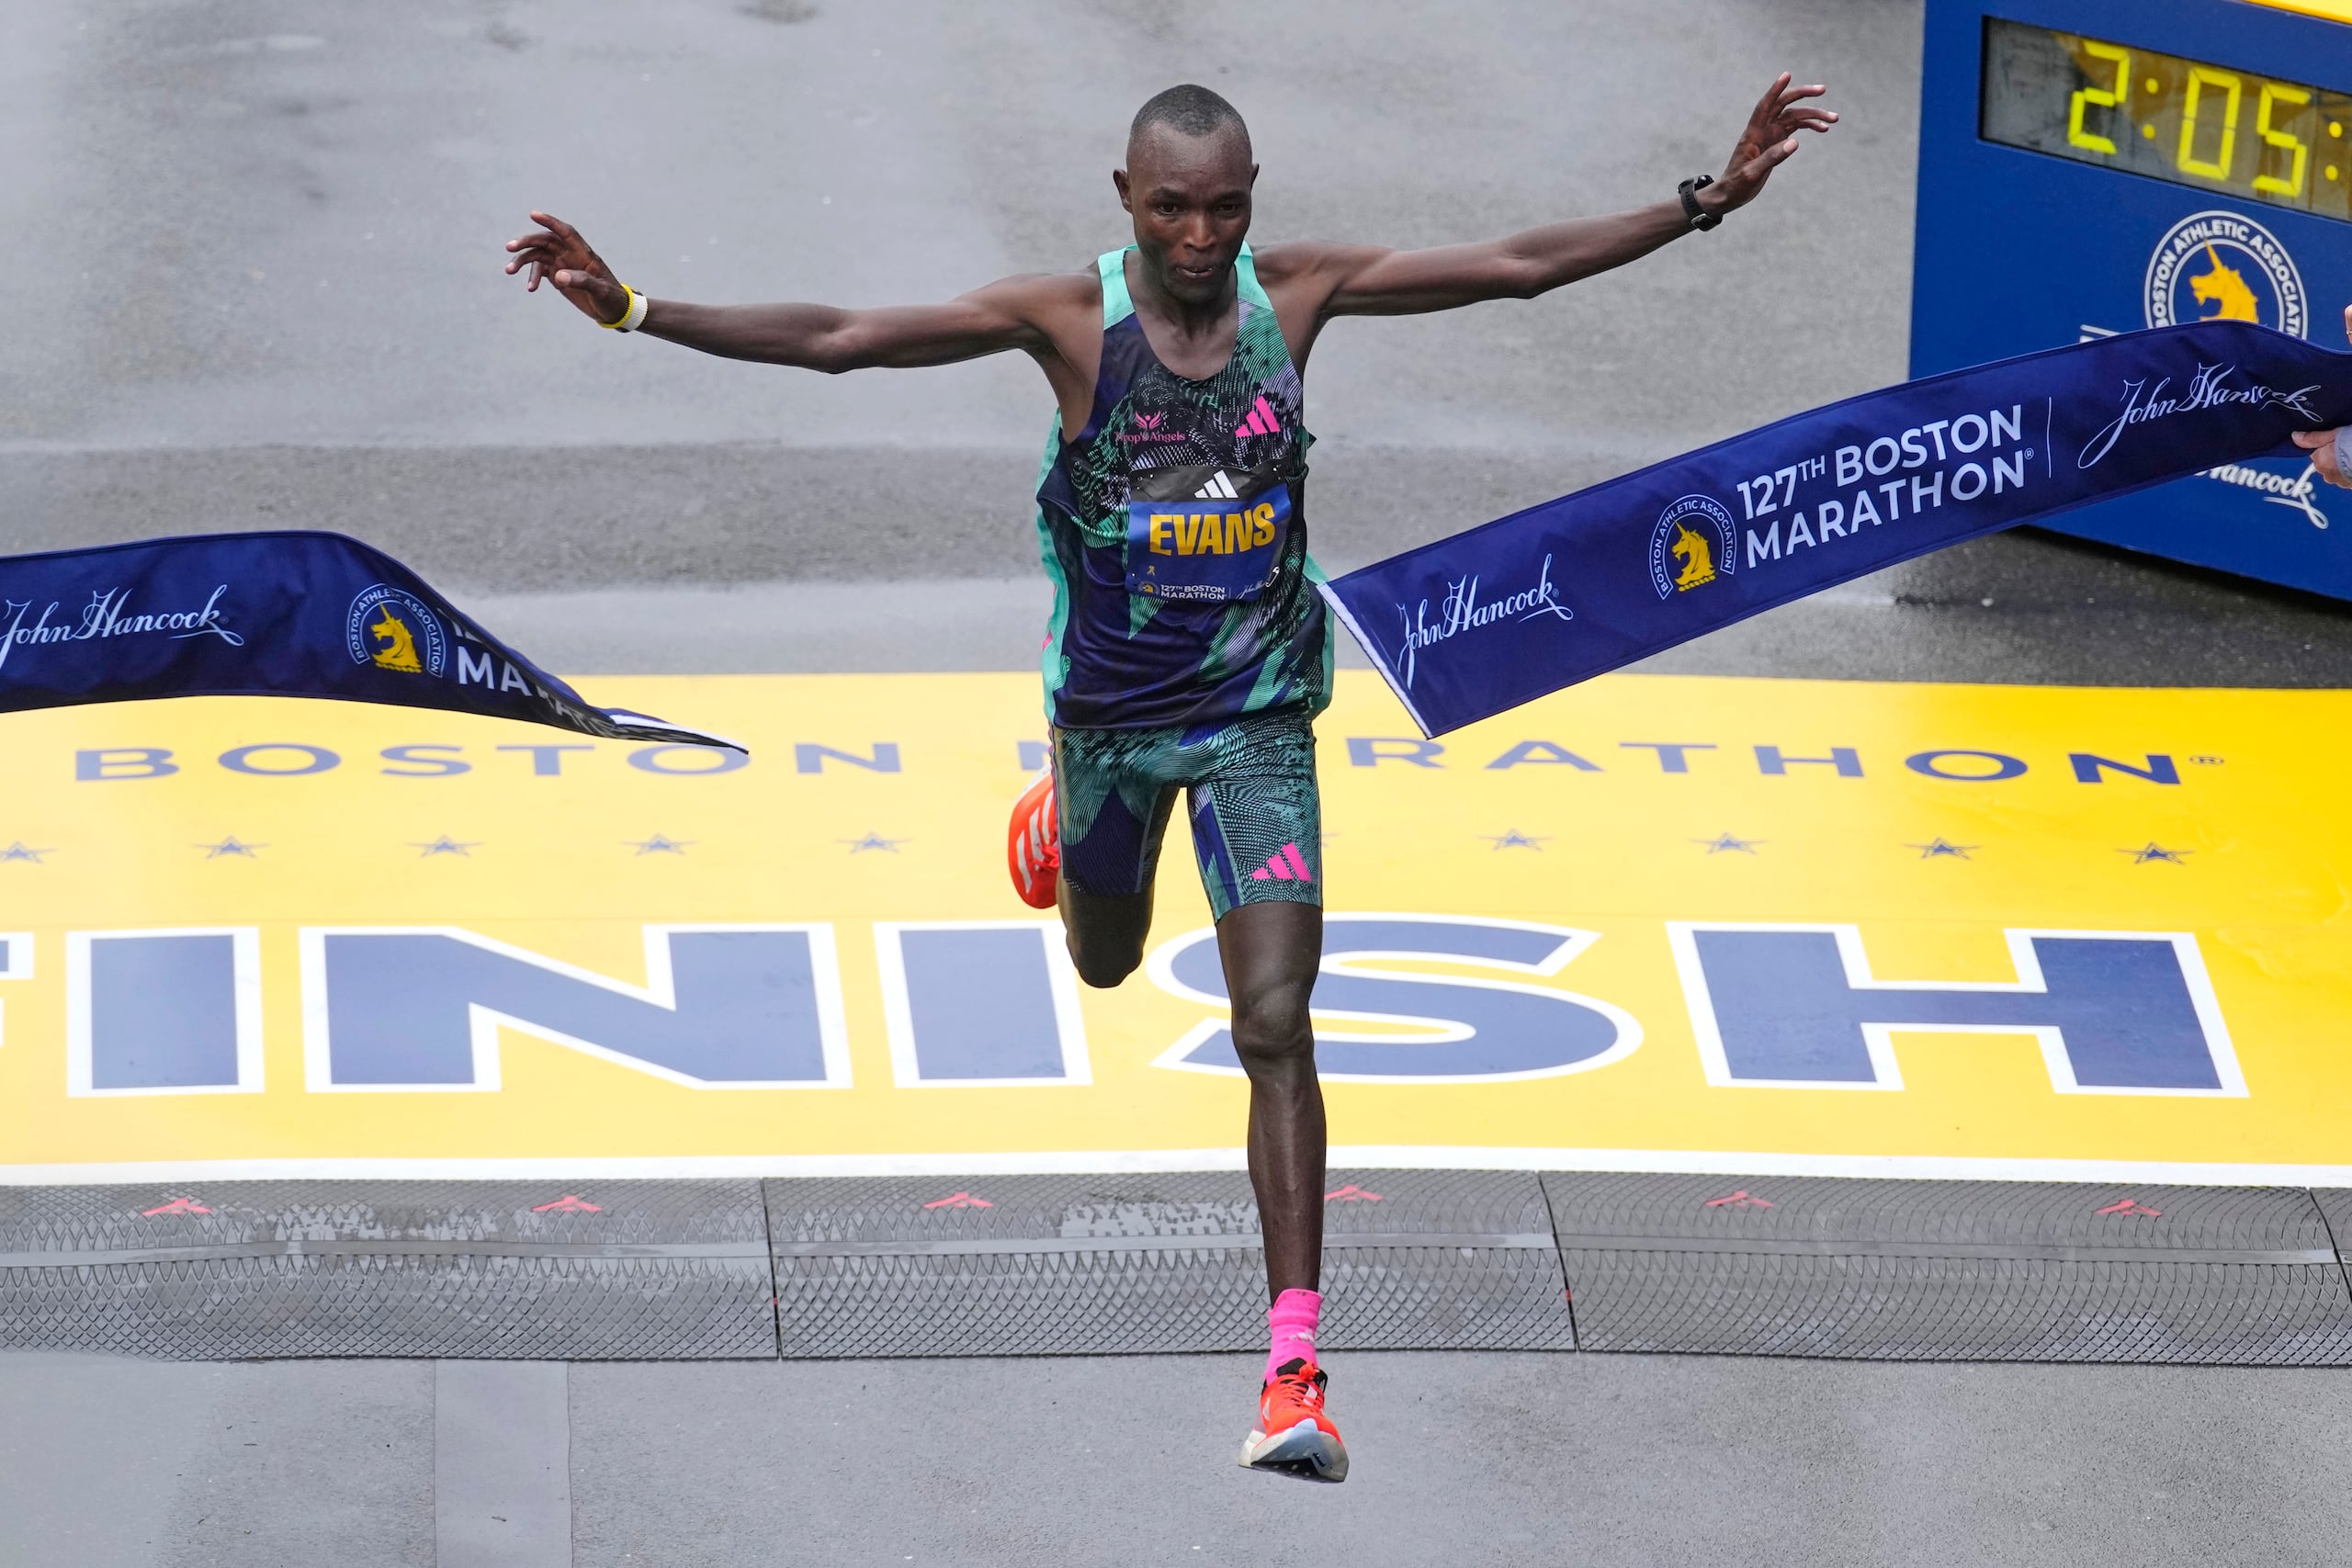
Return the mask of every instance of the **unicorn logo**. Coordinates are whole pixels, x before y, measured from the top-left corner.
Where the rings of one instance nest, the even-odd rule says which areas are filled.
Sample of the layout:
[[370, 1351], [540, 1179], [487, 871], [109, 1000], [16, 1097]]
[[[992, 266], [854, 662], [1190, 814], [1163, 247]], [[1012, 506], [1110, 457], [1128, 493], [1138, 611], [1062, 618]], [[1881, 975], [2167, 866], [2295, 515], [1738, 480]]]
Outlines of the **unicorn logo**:
[[412, 632], [405, 623], [393, 614], [389, 604], [379, 606], [380, 619], [369, 626], [374, 638], [386, 645], [373, 652], [373, 663], [377, 668], [410, 673], [422, 672]]
[[419, 597], [402, 590], [378, 582], [362, 591], [352, 603], [346, 616], [345, 649], [353, 664], [406, 674], [444, 675], [447, 653], [447, 639], [440, 616]]
[[2239, 213], [2219, 209], [2193, 213], [2171, 226], [2154, 249], [2143, 286], [2146, 325], [2163, 327], [2192, 322], [2239, 321], [2267, 326], [2297, 336], [2305, 335], [2308, 322], [2305, 288], [2294, 259], [2276, 235], [2261, 224]]
[[1682, 592], [1715, 581], [1710, 548], [1704, 537], [1695, 533], [1685, 523], [1680, 525], [1671, 546], [1671, 552], [1682, 565], [1675, 582], [1676, 592]]
[[1729, 511], [1709, 496], [1692, 494], [1680, 497], [1665, 510], [1653, 529], [1648, 561], [1652, 584], [1661, 601], [1712, 583], [1736, 571], [1736, 527]]
[[2215, 307], [2199, 319], [2205, 320], [2235, 320], [2259, 323], [2261, 320], [2257, 299], [2239, 271], [2222, 263], [2211, 242], [2203, 248], [2211, 271], [2188, 277], [2192, 293], [2197, 302]]

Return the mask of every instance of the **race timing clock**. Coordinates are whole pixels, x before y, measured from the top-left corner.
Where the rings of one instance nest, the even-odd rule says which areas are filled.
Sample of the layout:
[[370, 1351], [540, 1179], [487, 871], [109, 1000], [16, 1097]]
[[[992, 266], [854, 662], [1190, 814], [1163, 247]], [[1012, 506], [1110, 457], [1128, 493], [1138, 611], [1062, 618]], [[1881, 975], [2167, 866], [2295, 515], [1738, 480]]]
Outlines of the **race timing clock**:
[[[1910, 363], [1914, 377], [2125, 331], [2204, 319], [2249, 320], [2341, 348], [2344, 306], [2352, 303], [2352, 0], [1928, 0]], [[2324, 488], [2300, 457], [2235, 465], [2067, 515], [2056, 526], [2101, 541], [2352, 599], [2352, 495]]]
[[1980, 129], [1984, 140], [2231, 197], [2344, 220], [2352, 217], [2352, 154], [2345, 135], [2352, 116], [2352, 96], [2103, 39], [1988, 17], [1980, 82]]

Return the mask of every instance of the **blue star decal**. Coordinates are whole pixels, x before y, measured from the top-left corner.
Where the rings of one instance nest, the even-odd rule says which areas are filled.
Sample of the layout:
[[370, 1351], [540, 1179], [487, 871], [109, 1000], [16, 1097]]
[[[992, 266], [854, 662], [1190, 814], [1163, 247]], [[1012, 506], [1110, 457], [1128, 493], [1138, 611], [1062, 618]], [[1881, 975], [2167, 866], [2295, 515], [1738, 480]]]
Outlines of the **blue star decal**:
[[1921, 851], [1920, 859], [1947, 858], [1971, 859], [1971, 851], [1983, 846], [1954, 844], [1939, 836], [1927, 844], [1910, 843], [1905, 846]]
[[2126, 849], [2116, 852], [2132, 856], [2134, 864], [2160, 862], [2176, 864], [2185, 864], [2185, 857], [2196, 852], [2183, 849], [2165, 849], [2151, 841], [2139, 849]]
[[1513, 828], [1502, 835], [1476, 835], [1488, 840], [1496, 851], [1516, 848], [1525, 848], [1541, 852], [1543, 843], [1547, 842], [1550, 836], [1525, 836]]
[[1695, 840], [1690, 841], [1704, 846], [1710, 855], [1729, 852], [1744, 852], [1752, 855], [1756, 854], [1756, 846], [1765, 841], [1741, 839], [1724, 831], [1712, 840]]
[[646, 840], [623, 840], [635, 846], [639, 857], [652, 853], [665, 853], [684, 856], [686, 848], [695, 841], [692, 840], [673, 840], [658, 832]]
[[4, 849], [0, 849], [0, 863], [17, 861], [39, 864], [43, 855], [55, 852], [50, 847], [32, 848], [20, 841], [16, 841]]
[[458, 841], [444, 835], [428, 843], [411, 841], [410, 846], [420, 850], [422, 858], [446, 854], [453, 854], [470, 858], [469, 852], [472, 847], [478, 847], [481, 841]]
[[900, 844], [911, 840], [885, 839], [870, 830], [859, 840], [842, 840], [836, 841], [849, 846], [849, 852], [854, 854], [872, 851], [880, 851], [896, 853]]
[[193, 846], [204, 850], [208, 861], [226, 856], [239, 856], [246, 858], [258, 858], [258, 852], [269, 846], [266, 844], [250, 844], [240, 841], [232, 833], [218, 843]]

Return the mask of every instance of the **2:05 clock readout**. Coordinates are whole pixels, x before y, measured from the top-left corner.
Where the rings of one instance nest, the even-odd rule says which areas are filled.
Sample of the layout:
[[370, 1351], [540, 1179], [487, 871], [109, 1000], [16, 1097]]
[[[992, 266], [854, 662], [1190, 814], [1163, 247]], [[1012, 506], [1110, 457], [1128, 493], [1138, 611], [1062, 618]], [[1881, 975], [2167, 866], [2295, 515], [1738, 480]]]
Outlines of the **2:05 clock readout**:
[[1986, 141], [2335, 219], [2352, 220], [2352, 96], [2120, 43], [1995, 18], [1985, 19], [1979, 132]]

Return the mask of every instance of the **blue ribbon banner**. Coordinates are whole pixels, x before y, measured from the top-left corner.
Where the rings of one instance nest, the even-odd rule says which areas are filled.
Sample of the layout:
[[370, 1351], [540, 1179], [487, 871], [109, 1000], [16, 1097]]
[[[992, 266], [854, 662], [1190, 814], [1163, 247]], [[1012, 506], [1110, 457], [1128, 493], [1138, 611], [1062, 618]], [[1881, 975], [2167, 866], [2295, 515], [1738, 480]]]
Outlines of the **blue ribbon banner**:
[[206, 695], [285, 695], [445, 709], [547, 725], [594, 736], [744, 750], [734, 741], [682, 729], [639, 713], [590, 706], [574, 690], [481, 630], [406, 567], [362, 542], [325, 532], [279, 531], [182, 537], [0, 558], [0, 712], [92, 703]]
[[1812, 592], [1973, 537], [2233, 462], [2293, 453], [2291, 432], [2352, 423], [2352, 357], [2248, 322], [2206, 321], [2086, 342], [1885, 389], [1806, 412], [1399, 555], [1327, 582], [1321, 591], [1428, 736], [1442, 734]]

